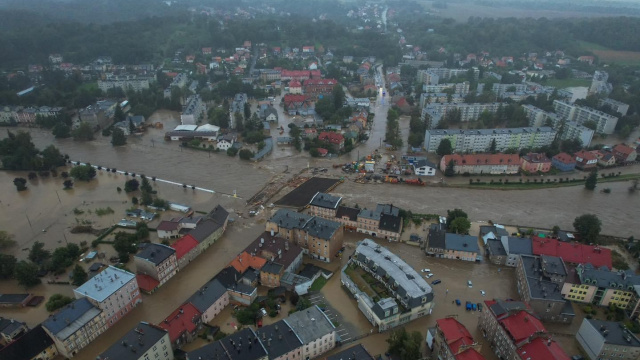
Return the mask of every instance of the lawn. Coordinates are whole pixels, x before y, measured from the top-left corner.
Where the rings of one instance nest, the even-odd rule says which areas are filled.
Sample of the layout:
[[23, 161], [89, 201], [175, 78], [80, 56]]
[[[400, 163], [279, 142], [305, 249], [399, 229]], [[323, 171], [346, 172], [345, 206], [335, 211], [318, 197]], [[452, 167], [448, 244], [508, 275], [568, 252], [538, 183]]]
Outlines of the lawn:
[[604, 46], [597, 44], [583, 41], [579, 41], [579, 45], [586, 51], [590, 51], [594, 53], [599, 59], [601, 61], [612, 63], [616, 63], [622, 65], [636, 65], [640, 64], [640, 52], [626, 51], [622, 51], [612, 50]]
[[327, 283], [327, 279], [322, 276], [321, 276], [315, 280], [311, 286], [309, 290], [312, 291], [320, 291], [325, 284]]
[[548, 79], [545, 85], [552, 86], [557, 88], [578, 87], [587, 87], [591, 85], [591, 80], [585, 79], [579, 79], [569, 78], [567, 79]]

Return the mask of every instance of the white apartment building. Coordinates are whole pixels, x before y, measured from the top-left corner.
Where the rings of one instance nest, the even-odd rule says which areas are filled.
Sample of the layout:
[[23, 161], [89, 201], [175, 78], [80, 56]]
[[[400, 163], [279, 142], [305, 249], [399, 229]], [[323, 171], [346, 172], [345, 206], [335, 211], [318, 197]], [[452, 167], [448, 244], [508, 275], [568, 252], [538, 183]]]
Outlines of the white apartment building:
[[423, 85], [423, 91], [426, 93], [440, 93], [444, 92], [449, 89], [453, 89], [455, 94], [464, 95], [468, 94], [470, 90], [470, 85], [468, 81], [460, 83], [448, 83], [432, 85], [426, 84]]
[[181, 125], [196, 125], [206, 113], [206, 104], [202, 100], [200, 96], [196, 94], [188, 97], [186, 104], [181, 115]]
[[491, 113], [495, 113], [501, 105], [506, 106], [502, 103], [444, 103], [442, 104], [430, 104], [425, 106], [422, 110], [421, 119], [429, 121], [429, 128], [433, 129], [437, 127], [442, 118], [446, 116], [447, 112], [456, 109], [460, 110], [461, 116], [460, 122], [475, 121], [485, 110]]
[[526, 104], [522, 106], [529, 120], [529, 126], [534, 127], [544, 126], [549, 121], [551, 122], [551, 126], [559, 132], [562, 126], [562, 130], [560, 136], [562, 140], [571, 139], [580, 139], [584, 147], [588, 147], [592, 141], [595, 131], [579, 124], [575, 121], [563, 121], [554, 113], [547, 112], [534, 106]]
[[130, 311], [142, 302], [142, 298], [135, 275], [127, 271], [111, 266], [105, 269], [74, 290], [74, 294], [77, 299], [86, 298], [95, 306], [102, 310], [109, 328]]
[[612, 85], [608, 81], [609, 76], [607, 72], [603, 71], [596, 70], [593, 76], [591, 85], [588, 92], [590, 94], [601, 94], [599, 93], [609, 94], [612, 90]]
[[[419, 70], [417, 75], [418, 81], [428, 84], [434, 85], [438, 84], [440, 80], [445, 80], [449, 79], [453, 77], [462, 76], [466, 76], [469, 70], [470, 69], [460, 69], [438, 68], [429, 68], [425, 70]], [[477, 67], [473, 67], [474, 74], [474, 78], [477, 80], [479, 77], [479, 70]]]
[[611, 107], [614, 111], [618, 112], [623, 116], [627, 115], [629, 107], [629, 105], [619, 101], [613, 99], [607, 98], [605, 99], [600, 99], [598, 105], [601, 106], [607, 105]]
[[109, 75], [103, 80], [98, 80], [98, 86], [102, 91], [106, 93], [108, 89], [116, 88], [120, 88], [124, 91], [131, 89], [135, 91], [140, 91], [144, 89], [148, 89], [150, 82], [156, 81], [155, 76], [120, 75]]
[[501, 152], [510, 149], [533, 149], [549, 145], [554, 141], [557, 132], [550, 127], [523, 127], [521, 128], [491, 129], [457, 130], [444, 130], [440, 129], [426, 130], [425, 137], [424, 148], [429, 152], [435, 152], [443, 139], [449, 139], [452, 145], [453, 151], [461, 153], [466, 152], [483, 152], [488, 151], [494, 139], [496, 143], [496, 150]]
[[498, 83], [494, 83], [492, 87], [492, 91], [498, 96], [501, 97], [503, 94], [508, 92], [513, 93], [521, 93], [526, 91], [527, 89], [527, 85], [522, 83], [504, 84]]
[[295, 312], [288, 317], [283, 321], [289, 326], [302, 342], [303, 346], [302, 359], [315, 358], [335, 348], [336, 342], [336, 332], [335, 327], [331, 321], [323, 311], [316, 305], [304, 310]]
[[588, 107], [585, 107], [569, 103], [565, 101], [555, 100], [553, 105], [556, 113], [559, 118], [561, 118], [576, 122], [580, 125], [584, 125], [585, 122], [592, 121], [597, 123], [596, 133], [612, 134], [614, 131], [619, 118], [605, 113]]

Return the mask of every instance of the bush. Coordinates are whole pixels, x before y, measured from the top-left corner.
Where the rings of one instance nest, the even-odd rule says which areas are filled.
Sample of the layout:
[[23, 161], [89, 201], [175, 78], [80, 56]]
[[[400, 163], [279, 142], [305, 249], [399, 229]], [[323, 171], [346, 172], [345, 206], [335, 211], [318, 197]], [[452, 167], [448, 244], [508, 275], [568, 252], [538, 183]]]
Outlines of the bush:
[[232, 148], [227, 149], [227, 155], [231, 157], [235, 157], [238, 152], [238, 149], [234, 147], [230, 147]]
[[240, 159], [245, 160], [250, 160], [254, 155], [254, 153], [250, 150], [246, 149], [242, 149], [239, 151], [239, 155]]
[[68, 304], [74, 301], [71, 297], [70, 297], [59, 294], [53, 294], [49, 299], [45, 305], [47, 311], [52, 312], [63, 307]]
[[134, 179], [131, 179], [125, 182], [124, 190], [128, 193], [131, 192], [138, 190], [140, 184], [139, 184], [138, 180]]

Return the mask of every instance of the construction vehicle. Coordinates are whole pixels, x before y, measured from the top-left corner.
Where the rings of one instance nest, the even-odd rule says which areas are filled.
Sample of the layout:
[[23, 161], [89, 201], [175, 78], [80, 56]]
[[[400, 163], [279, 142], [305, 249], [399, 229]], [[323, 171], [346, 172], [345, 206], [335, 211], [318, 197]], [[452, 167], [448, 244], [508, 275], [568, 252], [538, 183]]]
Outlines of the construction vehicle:
[[403, 182], [410, 185], [426, 186], [425, 185], [427, 184], [421, 180], [422, 179], [418, 178], [416, 179], [408, 179]]
[[399, 183], [400, 181], [398, 177], [396, 176], [390, 175], [386, 175], [384, 181], [386, 183]]

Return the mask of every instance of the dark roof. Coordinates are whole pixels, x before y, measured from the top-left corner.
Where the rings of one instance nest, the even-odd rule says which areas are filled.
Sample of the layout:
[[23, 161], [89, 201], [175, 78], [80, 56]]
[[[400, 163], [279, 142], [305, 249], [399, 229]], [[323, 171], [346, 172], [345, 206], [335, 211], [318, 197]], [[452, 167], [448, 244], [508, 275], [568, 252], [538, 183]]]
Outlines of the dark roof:
[[307, 264], [304, 264], [304, 268], [300, 271], [298, 275], [301, 276], [311, 279], [319, 272], [322, 272], [327, 271], [319, 267], [309, 263], [305, 263]]
[[553, 282], [543, 274], [540, 258], [527, 255], [521, 255], [521, 259], [525, 275], [525, 278], [530, 297], [534, 299], [543, 299], [551, 301], [565, 301], [561, 293], [561, 285]]
[[529, 238], [522, 238], [507, 236], [502, 236], [501, 240], [507, 254], [518, 254], [533, 255], [533, 249], [532, 240]]
[[20, 304], [28, 298], [31, 294], [0, 294], [0, 304]]
[[274, 223], [281, 227], [288, 229], [301, 229], [305, 226], [308, 221], [312, 219], [312, 216], [287, 209], [279, 209], [271, 218], [269, 221]]
[[347, 207], [345, 206], [339, 206], [337, 209], [336, 216], [337, 218], [341, 218], [345, 216], [346, 216], [352, 221], [357, 221], [357, 218], [360, 211], [360, 209]]
[[173, 254], [175, 254], [175, 250], [169, 246], [161, 244], [149, 243], [144, 249], [135, 255], [135, 257], [148, 260], [156, 265], [159, 265]]
[[541, 255], [540, 258], [542, 269], [545, 274], [550, 274], [566, 276], [567, 274], [566, 268], [564, 263], [562, 259], [558, 257], [545, 255]]
[[261, 269], [261, 273], [262, 272], [273, 274], [280, 274], [283, 268], [283, 266], [279, 264], [271, 262], [269, 262]]
[[338, 197], [328, 194], [320, 192], [317, 192], [314, 196], [310, 202], [310, 205], [329, 209], [336, 209], [341, 201], [343, 197]]
[[101, 311], [92, 305], [87, 298], [83, 297], [81, 299], [77, 299], [43, 322], [42, 325], [49, 330], [49, 332], [62, 339], [65, 339], [87, 323], [92, 319], [100, 314]]
[[207, 217], [222, 225], [226, 222], [229, 216], [229, 212], [220, 205], [217, 205], [212, 211], [207, 214]]
[[224, 295], [227, 291], [226, 287], [222, 285], [220, 281], [213, 279], [215, 280], [211, 280], [193, 294], [187, 301], [196, 307], [199, 311], [203, 313], [207, 311], [214, 303]]
[[419, 160], [414, 164], [414, 168], [420, 168], [426, 166], [436, 169], [439, 167], [435, 164], [427, 160]]
[[[162, 337], [168, 334], [166, 330], [154, 325], [141, 321], [138, 325], [129, 331], [98, 357], [98, 359], [129, 360], [136, 360], [140, 358], [140, 355], [145, 353], [159, 342]], [[136, 352], [132, 352], [135, 348]]]
[[489, 252], [490, 255], [495, 256], [505, 256], [507, 255], [503, 245], [501, 241], [497, 239], [489, 239], [488, 241], [487, 239], [487, 244]]
[[305, 227], [306, 232], [310, 235], [318, 238], [325, 239], [325, 240], [330, 239], [341, 226], [341, 224], [337, 222], [325, 219], [319, 217], [315, 217], [310, 221], [309, 221]]
[[218, 280], [226, 289], [235, 284], [236, 284], [241, 277], [241, 275], [234, 267], [228, 267], [221, 270], [212, 280]]
[[276, 235], [272, 236], [270, 233], [266, 231], [259, 236], [249, 245], [245, 249], [246, 252], [251, 253], [269, 260], [273, 260], [273, 262], [280, 264], [286, 268], [288, 268], [303, 251], [301, 247]]
[[[610, 321], [606, 321], [591, 319], [584, 319], [583, 322], [587, 322], [602, 336], [602, 340], [607, 344], [620, 345], [627, 347], [640, 347], [640, 340], [635, 335], [625, 328], [623, 328], [621, 323]], [[608, 332], [604, 336], [604, 331]]]
[[494, 315], [498, 318], [507, 313], [517, 311], [524, 310], [528, 310], [528, 306], [523, 302], [517, 301], [513, 301], [495, 300], [495, 303], [490, 305], [490, 308]]
[[501, 226], [502, 227], [487, 225], [483, 225], [485, 226], [480, 226], [480, 236], [483, 237], [490, 232], [491, 232], [499, 239], [503, 236], [507, 236], [510, 234]]
[[477, 237], [473, 236], [456, 234], [454, 233], [447, 233], [445, 236], [445, 245], [447, 250], [461, 251], [478, 253], [479, 249]]
[[431, 224], [429, 232], [427, 237], [428, 243], [428, 247], [433, 248], [446, 249], [445, 239], [446, 233], [444, 229], [438, 224]]
[[232, 334], [220, 340], [221, 344], [226, 350], [230, 360], [250, 360], [259, 359], [267, 355], [267, 352], [264, 345], [260, 343], [256, 334], [251, 328], [247, 328]]
[[207, 344], [193, 351], [187, 353], [187, 359], [218, 360], [223, 360], [230, 359], [221, 341], [217, 341], [212, 343]]
[[386, 214], [382, 214], [380, 218], [379, 225], [379, 229], [399, 233], [402, 222], [402, 220], [399, 216], [395, 216]]
[[5, 318], [0, 316], [0, 333], [11, 335], [13, 332], [26, 325], [25, 323], [12, 319]]
[[205, 219], [198, 224], [195, 229], [191, 230], [188, 234], [192, 236], [200, 243], [221, 227], [223, 226], [223, 223], [220, 223], [211, 219]]
[[302, 341], [291, 328], [287, 323], [281, 320], [273, 324], [261, 328], [256, 331], [259, 339], [267, 350], [270, 359], [277, 358], [297, 349], [302, 347]]
[[326, 360], [374, 360], [374, 358], [366, 349], [362, 344], [358, 344], [326, 358]]
[[32, 359], [53, 344], [53, 340], [48, 336], [41, 325], [38, 325], [2, 349], [0, 349], [0, 357], [4, 360], [17, 360]]

